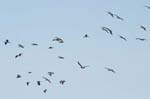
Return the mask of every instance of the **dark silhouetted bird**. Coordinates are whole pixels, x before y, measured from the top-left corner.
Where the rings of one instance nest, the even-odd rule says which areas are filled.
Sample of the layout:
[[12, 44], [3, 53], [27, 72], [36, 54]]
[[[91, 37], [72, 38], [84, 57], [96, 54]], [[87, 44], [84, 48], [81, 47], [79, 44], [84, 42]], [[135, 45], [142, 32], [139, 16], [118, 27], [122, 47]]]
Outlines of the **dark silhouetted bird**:
[[147, 39], [143, 38], [136, 38], [136, 40], [145, 41]]
[[30, 82], [26, 82], [27, 86], [29, 86]]
[[19, 54], [14, 57], [17, 58], [23, 55], [21, 54], [23, 53], [19, 53]]
[[122, 21], [124, 21], [124, 19], [119, 16], [115, 14], [116, 18]]
[[124, 37], [120, 35], [118, 35], [120, 38], [126, 41], [128, 40]]
[[47, 91], [47, 89], [44, 89], [43, 92], [46, 93]]
[[58, 41], [60, 43], [64, 43], [63, 39], [59, 38], [60, 37], [56, 37], [51, 41]]
[[31, 74], [33, 72], [28, 72], [28, 74]]
[[79, 61], [77, 62], [81, 69], [86, 69], [84, 68], [88, 67], [90, 66], [85, 66], [81, 65], [81, 63]]
[[113, 35], [112, 30], [106, 27], [102, 27], [102, 30], [112, 35]]
[[23, 77], [19, 74], [17, 74], [16, 78], [20, 78]]
[[107, 11], [108, 14], [112, 17], [114, 17], [114, 14], [111, 12]]
[[37, 85], [40, 86], [41, 85], [41, 81], [37, 81]]
[[104, 69], [108, 69], [107, 70], [112, 72], [115, 73], [116, 73], [113, 69], [105, 67], [107, 68]]
[[145, 31], [146, 31], [146, 27], [145, 27], [141, 25], [140, 27]]
[[143, 6], [146, 7], [148, 9], [150, 9], [150, 6], [145, 6], [147, 5]]
[[51, 46], [47, 49], [53, 49], [53, 47]]
[[88, 38], [89, 37], [88, 34], [86, 34], [82, 37], [84, 38]]
[[48, 72], [48, 75], [51, 76], [55, 73], [53, 72]]
[[4, 43], [6, 45], [11, 42], [7, 39], [6, 39]]
[[24, 46], [20, 44], [18, 44], [18, 47], [23, 48], [24, 48]]
[[64, 57], [60, 56], [57, 57], [60, 59], [64, 59]]
[[37, 46], [39, 45], [37, 43], [33, 43], [30, 45]]
[[63, 85], [66, 81], [65, 80], [61, 80], [60, 83], [61, 84]]
[[42, 77], [43, 79], [47, 81], [51, 84], [52, 83], [48, 78], [44, 77]]

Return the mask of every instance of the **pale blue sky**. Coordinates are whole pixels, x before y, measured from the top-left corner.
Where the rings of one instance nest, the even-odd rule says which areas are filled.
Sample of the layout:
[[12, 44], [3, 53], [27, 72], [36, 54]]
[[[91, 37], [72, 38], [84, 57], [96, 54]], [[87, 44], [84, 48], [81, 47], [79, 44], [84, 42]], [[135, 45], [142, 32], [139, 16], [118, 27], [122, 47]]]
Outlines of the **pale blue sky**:
[[[0, 58], [0, 65], [1, 66], [0, 73], [1, 82], [0, 87], [0, 98], [5, 99], [72, 99], [150, 99], [150, 81], [149, 74], [150, 64], [149, 62], [150, 56], [149, 52], [150, 48], [150, 24], [149, 26], [150, 18], [150, 10], [144, 8], [144, 5], [150, 5], [150, 2], [146, 0], [77, 0], [1, 0], [0, 3]], [[37, 80], [44, 80], [40, 77], [46, 76], [49, 71], [55, 72], [55, 76], [51, 77], [52, 85], [43, 82], [40, 87], [35, 84]], [[105, 11], [110, 11], [117, 14], [125, 19], [125, 21], [121, 21], [110, 17]], [[111, 36], [100, 29], [104, 26], [109, 27], [115, 35]], [[63, 38], [65, 43], [64, 44], [60, 44], [51, 41], [56, 36]], [[85, 70], [81, 70], [77, 64], [77, 60], [83, 64], [91, 66]], [[115, 69], [117, 73], [115, 74], [108, 72], [103, 68], [108, 67]], [[136, 37], [141, 37], [149, 39], [148, 41], [142, 42], [135, 40]], [[124, 35], [129, 40], [126, 42], [120, 39], [119, 39], [117, 35]], [[2, 43], [8, 38], [12, 43], [6, 46]], [[58, 82], [63, 79], [67, 81], [63, 87]], [[148, 31], [143, 31], [140, 27], [141, 24], [147, 27]], [[17, 59], [13, 58], [19, 53], [22, 52], [23, 56]], [[39, 46], [35, 47], [31, 46], [31, 42], [39, 43]], [[18, 43], [25, 45], [25, 49], [18, 48]], [[15, 78], [18, 73], [23, 76], [20, 80]], [[27, 87], [25, 83], [27, 81], [31, 81], [31, 86]], [[87, 39], [82, 38], [86, 33], [91, 37]], [[56, 57], [60, 55], [65, 57], [65, 59], [61, 60]], [[47, 94], [41, 92], [46, 88], [48, 89]], [[47, 48], [52, 45], [55, 49], [50, 50]], [[34, 72], [30, 75], [26, 73], [30, 71]]]

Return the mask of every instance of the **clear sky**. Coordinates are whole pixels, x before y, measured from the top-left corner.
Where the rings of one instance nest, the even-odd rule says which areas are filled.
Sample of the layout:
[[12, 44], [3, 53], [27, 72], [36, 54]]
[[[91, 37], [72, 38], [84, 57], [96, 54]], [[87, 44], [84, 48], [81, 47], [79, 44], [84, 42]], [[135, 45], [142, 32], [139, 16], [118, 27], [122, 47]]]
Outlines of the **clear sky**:
[[[144, 5], [150, 5], [149, 0], [1, 0], [0, 3], [0, 65], [0, 76], [1, 80], [0, 89], [0, 98], [3, 99], [150, 99], [150, 71], [149, 73], [150, 67], [150, 25], [149, 26], [150, 18], [150, 10], [144, 7]], [[52, 82], [51, 86], [42, 79], [42, 75], [48, 77], [47, 72], [51, 71], [55, 72], [55, 76], [49, 77]], [[124, 18], [126, 20], [121, 21], [111, 17], [105, 11], [110, 11]], [[101, 30], [103, 26], [109, 27], [113, 31], [114, 35], [112, 36]], [[60, 44], [51, 40], [57, 36], [63, 38], [65, 44]], [[83, 65], [90, 65], [90, 67], [84, 70], [80, 69], [76, 61], [80, 61]], [[103, 69], [106, 67], [112, 68], [116, 71], [116, 75]], [[127, 38], [128, 41], [126, 42], [119, 38], [118, 35], [122, 35]], [[134, 39], [138, 37], [149, 39], [143, 42]], [[9, 39], [11, 43], [6, 46], [4, 44], [5, 39]], [[19, 53], [23, 53], [22, 57], [15, 59], [15, 55]], [[66, 82], [63, 86], [59, 84], [59, 80], [66, 80]], [[26, 47], [24, 49], [18, 48], [19, 43], [23, 44]], [[140, 27], [140, 25], [144, 25], [147, 29], [147, 31], [143, 31]], [[16, 74], [22, 74], [22, 79], [16, 79]], [[37, 86], [36, 81], [42, 81], [42, 86]], [[37, 43], [40, 45], [36, 47], [31, 46], [33, 42]], [[57, 56], [62, 56], [66, 58], [63, 60], [58, 59]], [[89, 38], [85, 39], [83, 38], [84, 34], [88, 34]], [[26, 87], [26, 81], [30, 81], [31, 85]], [[47, 92], [45, 95], [42, 91], [47, 88]], [[49, 46], [53, 46], [53, 49], [48, 49]], [[33, 71], [29, 76], [28, 71]]]

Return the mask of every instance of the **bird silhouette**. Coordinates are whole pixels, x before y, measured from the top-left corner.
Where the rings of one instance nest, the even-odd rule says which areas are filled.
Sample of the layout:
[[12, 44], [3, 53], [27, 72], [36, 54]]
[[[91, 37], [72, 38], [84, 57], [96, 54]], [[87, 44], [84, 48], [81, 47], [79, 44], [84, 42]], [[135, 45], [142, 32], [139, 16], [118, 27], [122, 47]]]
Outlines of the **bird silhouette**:
[[61, 80], [60, 83], [61, 84], [63, 85], [66, 81], [65, 80]]
[[107, 68], [104, 69], [108, 69], [107, 70], [112, 72], [115, 73], [116, 73], [113, 69], [105, 67]]
[[41, 85], [41, 81], [37, 81], [37, 85], [40, 86]]
[[20, 44], [18, 44], [18, 47], [23, 48], [24, 48], [24, 46]]
[[83, 66], [79, 61], [77, 62], [81, 69], [85, 69], [86, 67], [90, 67], [88, 66]]
[[63, 39], [62, 39], [58, 37], [54, 37], [56, 38], [52, 39], [52, 41], [58, 41], [60, 43], [64, 43]]
[[136, 38], [136, 40], [145, 41], [147, 39], [143, 38]]
[[11, 42], [7, 39], [6, 39], [4, 43], [6, 45]]
[[16, 78], [20, 78], [23, 77], [19, 74], [17, 74]]
[[148, 9], [150, 9], [150, 6], [145, 6], [147, 5], [143, 6], [146, 7]]
[[44, 77], [42, 77], [43, 79], [51, 84], [52, 83], [48, 78]]
[[28, 72], [28, 74], [31, 74], [33, 72]]
[[51, 76], [55, 73], [53, 72], [48, 72], [48, 75]]
[[89, 37], [88, 34], [86, 34], [82, 37], [84, 38], [88, 38]]
[[60, 59], [64, 59], [64, 57], [60, 56], [57, 57]]
[[124, 21], [124, 19], [119, 16], [115, 14], [116, 18], [122, 21]]
[[23, 53], [19, 53], [19, 54], [14, 57], [17, 58], [23, 55], [21, 54]]
[[146, 27], [145, 27], [141, 25], [140, 27], [145, 31], [146, 31]]
[[53, 49], [53, 47], [51, 46], [47, 49]]
[[47, 91], [47, 89], [44, 89], [43, 92], [46, 93]]
[[111, 12], [107, 11], [108, 14], [112, 17], [114, 17], [114, 14]]
[[124, 37], [120, 35], [118, 35], [120, 38], [126, 41], [128, 40]]
[[106, 27], [102, 27], [102, 30], [112, 35], [113, 35], [112, 30]]
[[39, 45], [37, 43], [33, 43], [30, 45], [37, 46]]
[[27, 86], [29, 86], [30, 82], [26, 82]]

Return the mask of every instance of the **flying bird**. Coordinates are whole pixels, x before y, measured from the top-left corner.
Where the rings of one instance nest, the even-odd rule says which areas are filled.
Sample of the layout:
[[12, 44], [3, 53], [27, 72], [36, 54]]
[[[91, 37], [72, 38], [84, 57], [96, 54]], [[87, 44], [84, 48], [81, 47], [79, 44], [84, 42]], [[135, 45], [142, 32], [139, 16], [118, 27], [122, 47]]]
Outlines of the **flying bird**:
[[64, 57], [60, 56], [57, 57], [60, 59], [64, 59]]
[[113, 35], [112, 30], [106, 27], [102, 27], [102, 30], [112, 35]]
[[85, 69], [86, 67], [90, 67], [88, 66], [83, 66], [79, 61], [77, 62], [81, 69]]
[[61, 84], [63, 85], [66, 81], [65, 80], [61, 80], [60, 83]]
[[28, 72], [28, 74], [31, 74], [33, 72]]
[[140, 27], [145, 31], [146, 31], [146, 27], [145, 27], [141, 25]]
[[112, 72], [115, 73], [116, 73], [113, 69], [105, 67], [107, 68], [104, 69], [108, 69], [107, 70]]
[[145, 41], [147, 39], [143, 38], [136, 38], [136, 40]]
[[20, 78], [23, 77], [19, 74], [17, 74], [16, 78]]
[[19, 53], [19, 54], [14, 57], [17, 58], [23, 55], [21, 54], [23, 53]]
[[37, 81], [37, 85], [40, 86], [41, 84], [41, 82], [39, 81]]
[[124, 37], [120, 35], [118, 35], [120, 38], [126, 41], [128, 40]]
[[58, 41], [60, 43], [64, 43], [63, 39], [62, 39], [58, 37], [54, 37], [56, 38], [52, 39], [52, 41]]
[[37, 43], [33, 43], [30, 45], [37, 46], [39, 45]]
[[18, 47], [23, 48], [24, 48], [24, 46], [20, 44], [18, 44]]
[[26, 82], [27, 86], [29, 86], [30, 82]]
[[48, 72], [48, 75], [51, 76], [55, 73], [53, 72]]
[[53, 47], [51, 46], [47, 49], [53, 49]]
[[44, 80], [50, 82], [48, 83], [52, 83], [48, 78], [44, 77], [42, 77]]
[[7, 39], [6, 39], [4, 43], [6, 45], [11, 42]]
[[148, 9], [150, 9], [150, 6], [145, 6], [147, 5], [143, 6], [146, 7]]
[[46, 93], [47, 91], [47, 89], [44, 89], [43, 92]]
[[84, 38], [88, 38], [89, 37], [88, 34], [86, 34], [82, 37]]
[[111, 12], [107, 11], [108, 14], [112, 17], [114, 17], [114, 14]]
[[115, 14], [116, 18], [122, 21], [124, 21], [124, 19], [119, 16]]

